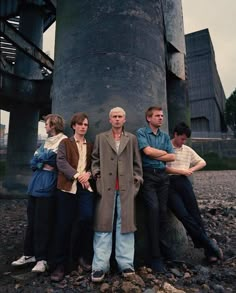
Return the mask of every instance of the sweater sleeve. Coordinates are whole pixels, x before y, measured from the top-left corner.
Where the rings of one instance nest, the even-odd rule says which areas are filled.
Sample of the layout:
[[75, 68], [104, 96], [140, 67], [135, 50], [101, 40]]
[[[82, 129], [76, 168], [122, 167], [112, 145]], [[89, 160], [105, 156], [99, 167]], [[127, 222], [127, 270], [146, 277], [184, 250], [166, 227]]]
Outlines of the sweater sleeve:
[[67, 159], [65, 142], [64, 139], [59, 145], [58, 149], [57, 158], [57, 166], [58, 170], [64, 174], [69, 180], [74, 180], [75, 178], [74, 176], [77, 172], [77, 170], [72, 167], [69, 163]]

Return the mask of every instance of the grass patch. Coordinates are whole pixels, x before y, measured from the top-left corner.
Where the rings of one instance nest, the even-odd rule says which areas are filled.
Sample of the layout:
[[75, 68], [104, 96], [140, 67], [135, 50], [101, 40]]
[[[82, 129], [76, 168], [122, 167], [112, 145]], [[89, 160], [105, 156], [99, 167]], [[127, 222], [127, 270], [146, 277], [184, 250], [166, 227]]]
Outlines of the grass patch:
[[203, 158], [207, 163], [206, 167], [202, 170], [236, 170], [236, 158], [230, 158], [222, 157], [222, 158], [217, 155], [219, 154], [213, 153], [209, 153], [202, 156]]

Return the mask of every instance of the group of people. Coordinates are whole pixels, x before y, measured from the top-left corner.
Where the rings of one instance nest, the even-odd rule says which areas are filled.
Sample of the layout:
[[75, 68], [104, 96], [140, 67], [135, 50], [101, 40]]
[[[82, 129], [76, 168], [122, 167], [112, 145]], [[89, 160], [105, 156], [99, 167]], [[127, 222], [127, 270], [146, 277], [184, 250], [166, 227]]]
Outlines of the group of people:
[[147, 220], [148, 242], [150, 246], [150, 266], [154, 272], [162, 273], [166, 271], [162, 256], [162, 242], [163, 228], [167, 219], [168, 207], [183, 224], [193, 241], [195, 247], [202, 247], [209, 262], [216, 262], [224, 257], [216, 242], [208, 237], [203, 225], [195, 195], [190, 181], [187, 177], [206, 165], [205, 161], [185, 143], [191, 134], [190, 128], [184, 123], [178, 124], [174, 130], [174, 136], [171, 141], [167, 134], [159, 129], [163, 122], [163, 112], [162, 107], [149, 107], [145, 114], [147, 126], [138, 130], [136, 135], [125, 131], [126, 114], [123, 108], [118, 107], [111, 109], [109, 114], [110, 130], [97, 135], [94, 145], [87, 141], [85, 137], [89, 126], [88, 116], [84, 113], [77, 113], [72, 116], [70, 125], [75, 135], [69, 138], [63, 134], [64, 124], [63, 118], [55, 113], [45, 116], [45, 127], [48, 137], [45, 141], [36, 151], [31, 162], [33, 174], [28, 190], [29, 197], [27, 210], [28, 222], [24, 244], [24, 253], [22, 257], [12, 262], [12, 266], [20, 266], [30, 263], [36, 263], [32, 270], [34, 272], [45, 272], [50, 263], [51, 280], [57, 282], [64, 278], [68, 259], [75, 259], [84, 271], [91, 271], [91, 281], [96, 282], [101, 282], [110, 268], [110, 259], [113, 247], [118, 269], [124, 277], [132, 276], [135, 272], [134, 266], [135, 239], [134, 234], [136, 230], [135, 217], [135, 197], [140, 192], [147, 214]]

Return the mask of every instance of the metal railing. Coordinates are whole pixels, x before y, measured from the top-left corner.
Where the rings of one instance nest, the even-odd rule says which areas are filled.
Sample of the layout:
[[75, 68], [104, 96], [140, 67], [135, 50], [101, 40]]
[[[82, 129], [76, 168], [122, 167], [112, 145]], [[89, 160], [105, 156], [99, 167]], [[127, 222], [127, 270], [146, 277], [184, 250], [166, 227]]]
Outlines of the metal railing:
[[203, 139], [201, 138], [210, 139], [233, 139], [234, 137], [234, 136], [233, 132], [209, 132], [205, 131], [202, 132], [192, 131], [192, 133], [191, 137], [195, 139]]

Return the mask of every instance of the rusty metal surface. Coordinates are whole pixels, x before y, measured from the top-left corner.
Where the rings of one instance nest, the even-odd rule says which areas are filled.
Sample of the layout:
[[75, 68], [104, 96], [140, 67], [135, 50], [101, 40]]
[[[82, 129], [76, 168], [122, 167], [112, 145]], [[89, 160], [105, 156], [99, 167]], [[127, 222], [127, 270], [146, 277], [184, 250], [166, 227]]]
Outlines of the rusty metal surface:
[[32, 43], [28, 40], [22, 35], [10, 24], [6, 21], [2, 20], [0, 20], [0, 33], [4, 38], [8, 40], [12, 43], [18, 48], [30, 57], [43, 66], [47, 68], [52, 71], [54, 62], [50, 57]]

